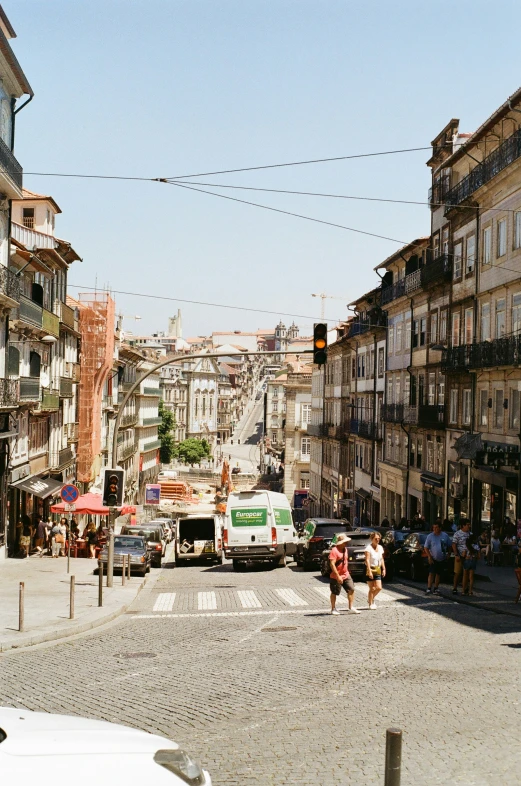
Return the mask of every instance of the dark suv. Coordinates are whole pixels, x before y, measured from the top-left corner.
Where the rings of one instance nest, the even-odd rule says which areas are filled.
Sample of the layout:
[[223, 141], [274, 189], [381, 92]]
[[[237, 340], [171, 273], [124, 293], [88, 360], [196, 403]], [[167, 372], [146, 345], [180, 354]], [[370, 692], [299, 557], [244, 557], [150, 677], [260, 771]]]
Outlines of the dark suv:
[[330, 549], [332, 540], [336, 534], [350, 532], [351, 528], [350, 524], [344, 520], [320, 518], [309, 519], [305, 522], [303, 534], [297, 544], [297, 549], [295, 559], [296, 563], [305, 570], [312, 570], [314, 566], [318, 569], [320, 568], [322, 554], [325, 549]]
[[[365, 550], [370, 543], [374, 530], [372, 529], [355, 529], [347, 534], [352, 540], [347, 544], [348, 558], [348, 568], [353, 579], [364, 579], [366, 575], [365, 560]], [[330, 571], [329, 556], [330, 548], [322, 553], [320, 569], [323, 576], [330, 576]], [[384, 548], [384, 558], [386, 566], [386, 579], [391, 581], [393, 577], [392, 564], [389, 558], [389, 552]]]

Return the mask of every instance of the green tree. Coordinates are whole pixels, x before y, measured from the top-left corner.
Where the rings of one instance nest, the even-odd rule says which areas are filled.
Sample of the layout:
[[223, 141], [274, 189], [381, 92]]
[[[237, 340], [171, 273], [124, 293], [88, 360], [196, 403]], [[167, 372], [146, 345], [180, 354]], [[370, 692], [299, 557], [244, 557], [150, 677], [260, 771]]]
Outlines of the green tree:
[[160, 399], [159, 406], [159, 415], [162, 419], [161, 423], [158, 427], [158, 437], [161, 443], [160, 450], [160, 459], [162, 463], [169, 464], [173, 458], [174, 452], [174, 439], [173, 432], [176, 426], [174, 417], [171, 411], [166, 408]]
[[201, 460], [209, 455], [208, 450], [209, 446], [208, 443], [204, 444], [207, 441], [194, 438], [189, 438], [180, 443], [177, 447], [177, 450], [179, 458], [186, 463], [192, 466], [196, 463], [200, 463]]

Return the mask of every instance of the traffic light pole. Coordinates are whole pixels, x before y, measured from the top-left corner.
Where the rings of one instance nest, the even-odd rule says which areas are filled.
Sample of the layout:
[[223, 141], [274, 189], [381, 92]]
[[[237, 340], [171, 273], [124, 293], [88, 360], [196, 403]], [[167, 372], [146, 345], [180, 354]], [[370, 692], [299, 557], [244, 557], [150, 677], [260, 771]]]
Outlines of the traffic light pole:
[[108, 548], [107, 571], [107, 587], [113, 587], [114, 558], [114, 530], [115, 520], [117, 512], [117, 508], [110, 507], [109, 510], [109, 529]]

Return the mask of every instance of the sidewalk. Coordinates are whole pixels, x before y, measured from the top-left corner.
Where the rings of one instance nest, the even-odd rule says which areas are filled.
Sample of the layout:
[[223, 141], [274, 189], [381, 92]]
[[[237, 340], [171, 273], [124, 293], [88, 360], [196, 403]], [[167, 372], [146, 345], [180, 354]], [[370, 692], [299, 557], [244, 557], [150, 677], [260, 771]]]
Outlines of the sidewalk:
[[[70, 558], [70, 574], [67, 573], [67, 558], [61, 558], [57, 560], [47, 557], [32, 556], [27, 559], [19, 560], [7, 559], [0, 564], [0, 652], [11, 649], [59, 639], [85, 631], [108, 622], [126, 611], [146, 582], [150, 580], [151, 574], [145, 579], [134, 576], [122, 586], [121, 572], [114, 574], [114, 586], [109, 590], [106, 586], [106, 576], [104, 576], [103, 597], [103, 606], [98, 608], [98, 576], [93, 574], [98, 565], [95, 560]], [[19, 584], [22, 580], [25, 585], [25, 619], [24, 632], [18, 632]], [[70, 575], [75, 575], [75, 619], [69, 620]], [[159, 574], [153, 572], [152, 581]]]

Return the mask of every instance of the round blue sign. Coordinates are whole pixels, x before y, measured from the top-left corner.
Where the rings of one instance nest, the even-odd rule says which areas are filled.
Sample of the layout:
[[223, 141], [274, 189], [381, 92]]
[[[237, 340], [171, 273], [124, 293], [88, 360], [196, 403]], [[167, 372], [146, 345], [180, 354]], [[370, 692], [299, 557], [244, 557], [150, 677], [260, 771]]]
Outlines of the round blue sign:
[[66, 503], [72, 504], [78, 499], [79, 495], [79, 489], [75, 485], [69, 484], [62, 487], [61, 494], [62, 500]]

